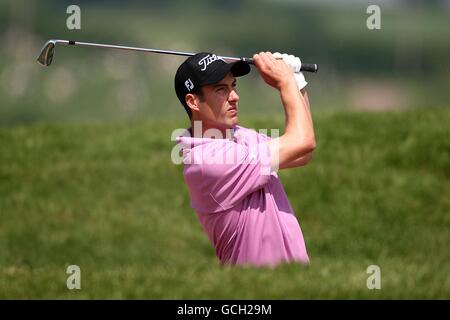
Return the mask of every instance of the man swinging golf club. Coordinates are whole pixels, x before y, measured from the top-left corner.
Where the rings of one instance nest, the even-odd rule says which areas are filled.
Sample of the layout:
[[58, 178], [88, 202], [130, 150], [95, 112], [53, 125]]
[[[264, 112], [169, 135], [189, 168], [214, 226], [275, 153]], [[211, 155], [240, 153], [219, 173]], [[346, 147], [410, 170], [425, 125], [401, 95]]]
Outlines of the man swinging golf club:
[[308, 263], [309, 259], [300, 226], [276, 172], [283, 169], [305, 166], [310, 160], [316, 145], [308, 98], [305, 88], [307, 84], [300, 70], [301, 62], [299, 58], [285, 54], [262, 52], [253, 56], [255, 66], [266, 83], [279, 91], [285, 114], [285, 131], [281, 136], [274, 139], [238, 125], [238, 104], [239, 98], [236, 88], [236, 78], [251, 72], [249, 65], [241, 61], [229, 63], [210, 53], [200, 53], [188, 58], [178, 69], [175, 76], [175, 88], [177, 96], [188, 114], [192, 125], [185, 134], [177, 139], [182, 152], [184, 166], [183, 175], [189, 191], [192, 205], [222, 264], [266, 266], [273, 266], [286, 262]]

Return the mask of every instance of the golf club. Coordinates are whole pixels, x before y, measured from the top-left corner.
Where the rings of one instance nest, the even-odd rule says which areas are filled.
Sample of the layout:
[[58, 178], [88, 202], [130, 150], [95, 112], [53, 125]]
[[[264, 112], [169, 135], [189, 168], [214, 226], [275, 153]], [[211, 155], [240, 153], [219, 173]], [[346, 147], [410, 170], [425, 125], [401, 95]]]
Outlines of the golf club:
[[[184, 56], [192, 56], [196, 53], [183, 52], [144, 48], [124, 46], [103, 44], [83, 42], [68, 40], [50, 40], [45, 43], [37, 59], [38, 63], [44, 66], [49, 66], [52, 62], [56, 45], [74, 45], [94, 47], [104, 48], [108, 48], [153, 53], [166, 54]], [[243, 61], [250, 64], [253, 64], [253, 58], [244, 58], [231, 57], [219, 56], [223, 59], [229, 61]], [[301, 71], [313, 72], [317, 72], [318, 68], [317, 64], [301, 64]]]

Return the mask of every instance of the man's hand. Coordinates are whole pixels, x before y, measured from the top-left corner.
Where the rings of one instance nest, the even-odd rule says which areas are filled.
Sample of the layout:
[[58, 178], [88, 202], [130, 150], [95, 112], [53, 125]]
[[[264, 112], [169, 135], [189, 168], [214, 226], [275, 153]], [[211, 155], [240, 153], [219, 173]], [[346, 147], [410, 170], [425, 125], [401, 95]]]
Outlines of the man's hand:
[[294, 74], [292, 70], [286, 63], [284, 60], [279, 60], [275, 59], [273, 55], [269, 52], [259, 52], [261, 53], [253, 55], [254, 63], [265, 82], [276, 89], [280, 90], [284, 87], [295, 84]]
[[292, 55], [284, 54], [280, 54], [279, 52], [275, 52], [272, 56], [276, 59], [282, 59], [291, 69], [294, 73], [294, 77], [296, 81], [299, 90], [302, 90], [305, 86], [306, 88], [307, 83], [303, 74], [300, 70], [301, 70], [301, 59]]

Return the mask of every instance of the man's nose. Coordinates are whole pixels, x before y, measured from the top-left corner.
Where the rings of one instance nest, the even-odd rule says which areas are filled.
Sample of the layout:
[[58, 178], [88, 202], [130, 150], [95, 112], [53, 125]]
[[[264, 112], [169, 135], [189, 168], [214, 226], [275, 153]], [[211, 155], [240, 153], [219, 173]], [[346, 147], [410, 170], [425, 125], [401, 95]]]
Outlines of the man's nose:
[[231, 101], [238, 101], [239, 99], [239, 95], [238, 95], [236, 90], [233, 89], [230, 93], [228, 100]]

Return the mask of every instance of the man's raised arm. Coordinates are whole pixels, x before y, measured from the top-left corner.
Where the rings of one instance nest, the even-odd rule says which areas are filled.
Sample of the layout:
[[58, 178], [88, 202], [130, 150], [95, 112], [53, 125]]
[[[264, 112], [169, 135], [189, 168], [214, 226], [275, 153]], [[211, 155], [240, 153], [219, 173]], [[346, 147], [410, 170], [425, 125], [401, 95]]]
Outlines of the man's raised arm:
[[306, 94], [302, 94], [298, 89], [293, 72], [289, 66], [282, 60], [276, 60], [270, 52], [262, 52], [253, 56], [255, 65], [265, 82], [271, 86], [279, 90], [282, 103], [285, 113], [285, 131], [283, 135], [267, 142], [269, 146], [271, 155], [271, 166], [273, 170], [291, 167], [295, 161], [301, 162], [300, 158], [309, 156], [316, 146], [313, 125], [308, 102], [308, 98]]

